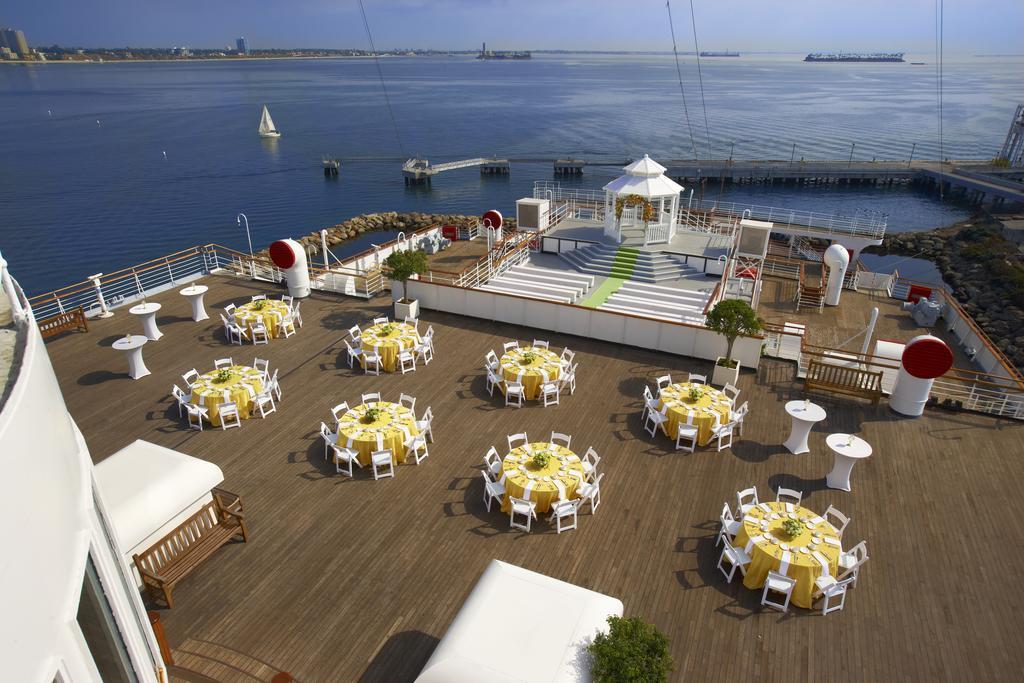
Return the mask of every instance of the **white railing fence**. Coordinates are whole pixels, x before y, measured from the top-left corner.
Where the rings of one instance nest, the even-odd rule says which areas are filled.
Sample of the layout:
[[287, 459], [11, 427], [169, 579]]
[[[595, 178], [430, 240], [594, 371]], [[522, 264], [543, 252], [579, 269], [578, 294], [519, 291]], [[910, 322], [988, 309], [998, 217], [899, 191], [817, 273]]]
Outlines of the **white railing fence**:
[[717, 214], [724, 214], [735, 217], [744, 217], [744, 212], [749, 212], [748, 218], [772, 222], [779, 226], [814, 228], [830, 234], [852, 235], [880, 239], [885, 235], [887, 224], [887, 214], [870, 211], [858, 212], [852, 216], [815, 212], [784, 208], [695, 199], [689, 205], [690, 209], [701, 210]]

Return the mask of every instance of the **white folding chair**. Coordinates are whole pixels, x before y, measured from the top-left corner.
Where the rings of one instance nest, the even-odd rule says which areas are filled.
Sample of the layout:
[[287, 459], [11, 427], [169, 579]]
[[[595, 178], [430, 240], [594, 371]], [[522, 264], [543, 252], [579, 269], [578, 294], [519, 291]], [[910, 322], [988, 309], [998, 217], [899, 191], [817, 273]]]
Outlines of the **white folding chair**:
[[269, 344], [270, 335], [268, 330], [262, 321], [258, 320], [251, 325], [252, 339], [253, 344]]
[[736, 430], [741, 436], [743, 433], [743, 427], [745, 418], [749, 411], [749, 402], [745, 401], [737, 410], [730, 413], [730, 421], [736, 423]]
[[388, 317], [384, 316], [385, 317], [377, 317], [372, 320], [373, 325], [386, 324], [390, 321]]
[[483, 499], [485, 503], [487, 511], [490, 512], [492, 502], [497, 501], [500, 506], [505, 495], [506, 491], [504, 486], [498, 482], [491, 479], [488, 475], [488, 471], [486, 470], [481, 472], [484, 482], [484, 494]]
[[348, 329], [348, 333], [351, 340], [358, 343], [359, 340], [361, 340], [362, 332], [360, 326], [357, 324]]
[[560, 361], [563, 366], [570, 366], [574, 363], [575, 353], [567, 347], [563, 349], [563, 350], [560, 356]]
[[661, 391], [666, 387], [672, 385], [671, 375], [666, 375], [658, 377], [656, 380], [659, 396]]
[[382, 478], [391, 477], [395, 476], [392, 451], [386, 449], [372, 452], [371, 457], [371, 461], [374, 479], [378, 480]]
[[720, 517], [720, 528], [718, 536], [716, 540], [716, 546], [721, 544], [723, 539], [732, 543], [736, 535], [742, 527], [742, 523], [736, 520], [728, 503], [723, 503], [723, 508]]
[[416, 465], [418, 465], [429, 456], [427, 442], [424, 436], [421, 434], [412, 438], [406, 447], [406, 451], [405, 458], [407, 463], [411, 455]]
[[737, 508], [740, 518], [746, 516], [750, 509], [759, 504], [759, 501], [756, 487], [752, 486], [737, 493]]
[[[751, 562], [751, 558], [743, 549], [734, 547], [731, 543], [728, 538], [722, 538], [723, 546], [718, 563], [717, 567], [726, 579], [727, 583], [731, 583], [738, 568], [744, 577], [748, 567]], [[724, 565], [728, 564], [728, 570]]]
[[489, 395], [493, 397], [494, 389], [503, 383], [503, 379], [496, 374], [493, 369], [486, 367], [485, 369], [487, 373], [487, 388]]
[[329, 458], [329, 449], [337, 444], [338, 433], [332, 432], [325, 422], [321, 422], [320, 433], [324, 441], [324, 459], [326, 463]]
[[406, 407], [411, 411], [415, 411], [416, 398], [403, 393], [400, 394], [399, 404]]
[[234, 365], [233, 359], [229, 357], [225, 358], [221, 358], [214, 361], [215, 369], [229, 368]]
[[229, 318], [233, 318], [235, 314], [236, 306], [234, 303], [229, 303], [224, 309], [227, 314], [228, 314]]
[[[827, 577], [830, 581], [819, 588], [819, 597], [823, 600], [822, 605], [822, 616], [826, 615], [831, 612], [843, 610], [847, 591], [854, 580], [852, 577], [839, 581]], [[835, 598], [838, 598], [838, 603], [832, 603]]]
[[189, 389], [191, 391], [195, 382], [199, 378], [200, 374], [194, 368], [182, 375], [182, 377], [184, 382]]
[[416, 421], [416, 426], [419, 431], [426, 436], [427, 440], [432, 443], [434, 440], [432, 432], [432, 426], [433, 416], [431, 407], [429, 405], [425, 411], [424, 411], [422, 419]]
[[564, 389], [568, 388], [570, 394], [574, 394], [576, 386], [576, 373], [578, 364], [573, 364], [563, 372], [560, 378], [561, 387]]
[[295, 322], [292, 313], [287, 313], [285, 314], [276, 314], [280, 334], [287, 338], [297, 333]]
[[172, 387], [172, 396], [176, 402], [179, 414], [179, 418], [182, 417], [184, 409], [190, 402], [190, 395], [186, 393], [175, 384]]
[[578, 510], [581, 499], [576, 499], [569, 501], [561, 500], [556, 501], [552, 506], [549, 521], [555, 521], [556, 525], [556, 532], [559, 534], [564, 530], [576, 529], [578, 522]]
[[541, 385], [541, 393], [544, 407], [547, 407], [551, 405], [558, 405], [560, 402], [560, 393], [561, 385], [557, 382], [546, 382]]
[[678, 426], [678, 430], [675, 446], [677, 450], [685, 450], [691, 453], [695, 452], [698, 442], [699, 431], [697, 427], [692, 425], [688, 425], [680, 422]]
[[722, 390], [735, 404], [738, 397], [741, 392], [741, 390], [730, 383], [726, 383]]
[[274, 392], [277, 400], [280, 401], [282, 397], [282, 390], [278, 378], [278, 370], [276, 367], [268, 382], [270, 390]]
[[581, 464], [585, 472], [585, 476], [588, 481], [593, 480], [597, 473], [597, 467], [601, 459], [601, 458], [593, 447], [588, 447], [588, 449], [584, 456], [581, 460]]
[[332, 416], [334, 417], [336, 424], [340, 422], [340, 420], [344, 415], [350, 411], [349, 403], [343, 402], [335, 406], [331, 410]]
[[419, 319], [409, 316], [405, 316], [403, 322], [405, 324], [410, 326], [418, 332], [418, 327]]
[[702, 384], [707, 384], [707, 379], [705, 375], [702, 375], [693, 373], [689, 373], [688, 378], [688, 383]]
[[580, 506], [587, 503], [590, 503], [590, 513], [594, 515], [600, 502], [600, 485], [605, 473], [600, 473], [593, 482], [585, 482], [578, 487], [577, 493], [581, 501]]
[[570, 448], [571, 436], [569, 435], [552, 431], [550, 438], [550, 442], [568, 449]]
[[645, 385], [643, 389], [643, 394], [644, 408], [642, 412], [641, 421], [646, 422], [648, 412], [653, 409], [658, 410], [657, 405], [657, 401], [654, 397], [650, 389], [650, 387]]
[[865, 541], [862, 541], [846, 552], [841, 552], [838, 563], [839, 567], [839, 573], [838, 580], [842, 580], [848, 578], [852, 578], [852, 582], [851, 587], [855, 588], [859, 577], [859, 570], [869, 558], [867, 552]]
[[236, 343], [241, 346], [244, 344], [244, 341], [249, 340], [249, 332], [244, 326], [234, 322], [227, 322], [227, 334], [229, 342], [232, 344]]
[[802, 492], [780, 486], [777, 491], [776, 502], [791, 503], [795, 505], [800, 505], [802, 498]]
[[209, 420], [209, 413], [207, 408], [199, 405], [189, 403], [184, 406], [188, 417], [189, 427], [201, 431], [203, 430], [203, 419]]
[[363, 393], [361, 396], [361, 403], [366, 404], [372, 402], [381, 402], [381, 396], [380, 392], [370, 392], [368, 393]]
[[717, 451], [720, 452], [727, 448], [731, 448], [735, 427], [735, 423], [730, 422], [712, 429], [712, 438], [717, 441]]
[[485, 355], [485, 367], [495, 371], [499, 368], [500, 362], [497, 356], [493, 350], [489, 350]]
[[509, 435], [507, 437], [509, 452], [519, 447], [525, 446], [529, 443], [527, 434], [526, 432]]
[[280, 297], [281, 301], [285, 302], [290, 309], [294, 302], [294, 297], [283, 293]]
[[260, 372], [265, 383], [269, 378], [269, 361], [267, 360], [256, 357], [254, 360], [253, 367]]
[[503, 472], [502, 459], [494, 447], [490, 447], [484, 457], [484, 463], [487, 470], [491, 476], [495, 479], [499, 478]]
[[534, 348], [549, 349], [549, 342], [545, 340], [533, 339], [532, 345]]
[[[259, 410], [261, 418], [265, 418], [270, 413], [276, 412], [276, 406], [272, 392], [269, 388], [254, 397], [253, 401], [257, 410]], [[269, 410], [267, 407], [269, 404]]]
[[427, 331], [422, 337], [423, 340], [428, 342], [432, 353], [433, 353], [434, 349], [434, 339], [435, 333], [434, 329], [432, 325], [428, 325]]
[[345, 344], [346, 348], [348, 364], [350, 368], [354, 368], [354, 363], [361, 357], [363, 353], [362, 349], [355, 348], [350, 344], [348, 340], [343, 340]]
[[331, 445], [336, 472], [340, 474], [344, 474], [351, 478], [354, 477], [353, 465], [361, 469], [363, 465], [359, 462], [357, 451], [341, 446], [335, 443]]
[[424, 365], [429, 365], [429, 363], [433, 358], [433, 347], [430, 338], [424, 335], [419, 343], [414, 348], [415, 353], [418, 360], [423, 362]]
[[[796, 580], [785, 575], [774, 571], [769, 571], [763, 589], [761, 601], [761, 605], [776, 609], [784, 613], [788, 612], [788, 608], [792, 594], [797, 582]], [[772, 599], [773, 594], [785, 598], [780, 602]]]
[[251, 301], [266, 300], [267, 296], [264, 294], [259, 294], [257, 295], [252, 295], [251, 297]]
[[412, 350], [405, 350], [399, 353], [398, 358], [401, 372], [404, 376], [407, 372], [416, 371], [416, 357]]
[[836, 531], [839, 538], [842, 538], [844, 531], [850, 520], [847, 516], [830, 504], [823, 516], [825, 520], [831, 524]]
[[381, 357], [377, 352], [364, 349], [361, 354], [362, 363], [365, 374], [369, 374], [380, 375], [381, 369]]
[[294, 304], [291, 308], [291, 315], [293, 319], [298, 325], [300, 328], [303, 326], [303, 322], [301, 314], [301, 300], [299, 300], [294, 302]]
[[[537, 518], [536, 511], [536, 503], [531, 501], [514, 497], [510, 497], [510, 506], [509, 510], [510, 518], [510, 528], [517, 528], [530, 533], [532, 520]], [[516, 521], [516, 515], [522, 516], [526, 518], [525, 524]]]
[[240, 415], [237, 406], [236, 402], [226, 402], [219, 405], [218, 413], [221, 424], [222, 431], [232, 427], [241, 427]]
[[505, 382], [505, 406], [514, 405], [520, 409], [523, 405], [525, 394], [524, 385], [519, 382]]
[[510, 341], [503, 343], [503, 351], [507, 353], [509, 351], [513, 349], [519, 349], [519, 341]]
[[651, 437], [655, 437], [657, 429], [663, 426], [668, 421], [667, 414], [668, 406], [666, 403], [659, 411], [650, 405], [647, 412], [647, 418], [645, 426], [645, 430], [649, 433]]

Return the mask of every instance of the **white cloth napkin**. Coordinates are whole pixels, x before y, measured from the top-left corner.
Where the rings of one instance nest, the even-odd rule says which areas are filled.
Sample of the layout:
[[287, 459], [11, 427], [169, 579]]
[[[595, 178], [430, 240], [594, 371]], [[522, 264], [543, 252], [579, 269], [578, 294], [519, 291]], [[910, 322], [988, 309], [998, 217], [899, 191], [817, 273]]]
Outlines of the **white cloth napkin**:
[[783, 575], [788, 575], [789, 568], [791, 559], [791, 553], [788, 551], [783, 551], [782, 557], [780, 562], [779, 573]]
[[836, 546], [841, 548], [841, 544], [840, 540], [832, 537], [824, 537], [824, 542], [830, 545]]
[[762, 540], [764, 536], [760, 534], [749, 538], [744, 550], [749, 555], [753, 548], [755, 544]]
[[816, 550], [812, 552], [812, 555], [817, 562], [821, 565], [821, 577], [830, 576], [829, 563], [826, 557], [819, 551]]

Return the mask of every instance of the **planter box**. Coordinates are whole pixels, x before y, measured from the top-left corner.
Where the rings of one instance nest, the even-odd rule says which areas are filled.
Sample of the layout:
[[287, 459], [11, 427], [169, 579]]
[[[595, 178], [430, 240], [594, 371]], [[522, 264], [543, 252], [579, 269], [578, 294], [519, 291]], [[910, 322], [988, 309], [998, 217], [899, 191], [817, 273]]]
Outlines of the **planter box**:
[[408, 303], [403, 303], [399, 300], [394, 302], [395, 310], [395, 317], [396, 321], [402, 321], [406, 318], [419, 318], [419, 300], [412, 300]]
[[727, 384], [737, 385], [741, 365], [740, 361], [736, 361], [736, 367], [730, 368], [715, 364], [711, 384], [717, 386], [723, 386]]

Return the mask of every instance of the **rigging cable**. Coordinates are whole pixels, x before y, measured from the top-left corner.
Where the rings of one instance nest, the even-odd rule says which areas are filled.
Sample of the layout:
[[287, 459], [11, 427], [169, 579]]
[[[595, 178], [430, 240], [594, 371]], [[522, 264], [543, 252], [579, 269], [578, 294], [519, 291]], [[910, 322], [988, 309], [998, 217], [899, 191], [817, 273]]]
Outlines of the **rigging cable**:
[[399, 149], [403, 157], [407, 156], [404, 148], [395, 116], [390, 101], [379, 59], [374, 43], [363, 4], [363, 0], [358, 0], [358, 3], [363, 24], [367, 35], [371, 50], [378, 73], [387, 108], [395, 134]]
[[943, 0], [935, 0], [935, 17], [936, 75], [936, 88], [938, 123], [938, 141], [939, 159], [938, 172], [939, 200], [943, 200], [943, 167], [944, 161], [943, 138], [943, 43]]
[[703, 87], [700, 57], [694, 11], [693, 0], [690, 0], [691, 20], [693, 31], [697, 70], [705, 127], [707, 146], [706, 150], [707, 158], [711, 159], [711, 147], [709, 127]]
[[695, 160], [699, 159], [693, 133], [692, 125], [689, 118], [682, 76], [677, 47], [671, 10], [670, 1], [666, 0], [666, 5], [668, 12], [676, 70], [684, 109], [684, 116], [685, 116]]

